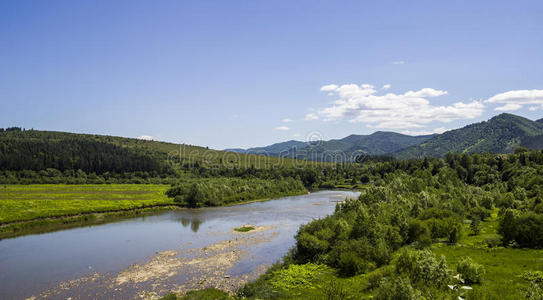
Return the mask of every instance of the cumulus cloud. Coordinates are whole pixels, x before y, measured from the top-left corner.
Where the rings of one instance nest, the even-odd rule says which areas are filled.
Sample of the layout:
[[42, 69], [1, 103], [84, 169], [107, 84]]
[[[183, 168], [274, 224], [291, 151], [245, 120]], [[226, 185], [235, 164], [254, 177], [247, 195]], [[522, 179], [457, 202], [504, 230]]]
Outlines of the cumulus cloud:
[[397, 65], [401, 65], [405, 64], [405, 61], [394, 61], [390, 63], [393, 63], [391, 64]]
[[290, 128], [286, 126], [281, 126], [277, 127], [274, 129], [282, 131], [286, 131], [290, 130]]
[[514, 90], [498, 94], [484, 101], [487, 103], [504, 104], [494, 109], [500, 111], [514, 111], [520, 109], [525, 105], [539, 105], [543, 107], [543, 90], [532, 90]]
[[536, 111], [540, 108], [536, 106], [532, 106], [528, 108], [530, 109], [528, 110], [532, 111]]
[[143, 136], [139, 136], [138, 139], [145, 140], [155, 140], [155, 137], [147, 135], [141, 135]]
[[304, 119], [307, 120], [318, 120], [319, 118], [316, 114], [312, 113], [307, 113], [309, 114], [306, 114]]
[[456, 120], [477, 118], [483, 113], [484, 105], [479, 101], [465, 102], [457, 102], [450, 105], [432, 105], [429, 99], [445, 95], [447, 91], [425, 88], [415, 91], [408, 91], [402, 94], [388, 93], [380, 96], [372, 85], [365, 84], [361, 85], [351, 84], [338, 85], [332, 84], [322, 87], [321, 90], [328, 92], [337, 98], [331, 106], [320, 109], [317, 114], [325, 120], [347, 119], [354, 123], [365, 123], [374, 128], [402, 129], [407, 128], [420, 128], [431, 122], [436, 121], [447, 123]]
[[440, 134], [446, 131], [451, 130], [443, 127], [439, 127], [432, 130], [427, 130], [413, 131], [407, 130], [400, 132], [403, 134], [415, 136], [420, 135], [421, 135]]
[[294, 121], [288, 118], [286, 118], [281, 121], [287, 123], [293, 122]]
[[390, 84], [386, 84], [381, 87], [383, 88], [381, 89], [386, 90], [391, 88], [391, 85]]

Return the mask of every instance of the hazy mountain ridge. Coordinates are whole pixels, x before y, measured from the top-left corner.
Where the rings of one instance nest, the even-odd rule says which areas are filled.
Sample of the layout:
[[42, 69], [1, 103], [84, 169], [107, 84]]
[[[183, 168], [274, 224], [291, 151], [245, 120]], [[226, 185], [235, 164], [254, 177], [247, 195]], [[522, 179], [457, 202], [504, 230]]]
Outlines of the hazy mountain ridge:
[[369, 135], [351, 135], [341, 139], [313, 143], [304, 148], [298, 149], [298, 151], [289, 153], [288, 157], [303, 159], [307, 159], [319, 161], [344, 161], [349, 162], [354, 161], [357, 156], [362, 155], [386, 155], [407, 147], [419, 144], [433, 137], [433, 135], [411, 136], [393, 132], [379, 131]]
[[264, 154], [277, 156], [281, 153], [285, 153], [293, 148], [303, 148], [308, 146], [307, 142], [298, 141], [294, 140], [284, 142], [276, 143], [268, 146], [258, 147], [247, 148], [249, 149], [236, 148], [224, 149], [224, 151], [234, 152], [239, 153]]
[[326, 141], [316, 141], [310, 143], [292, 140], [286, 142], [273, 144], [269, 146], [244, 149], [224, 149], [227, 151], [241, 153], [248, 153], [261, 154], [319, 161], [353, 161], [357, 155], [385, 155], [404, 148], [421, 143], [435, 135], [410, 136], [393, 132], [378, 131], [369, 135], [357, 135], [353, 134], [341, 139], [334, 139]]

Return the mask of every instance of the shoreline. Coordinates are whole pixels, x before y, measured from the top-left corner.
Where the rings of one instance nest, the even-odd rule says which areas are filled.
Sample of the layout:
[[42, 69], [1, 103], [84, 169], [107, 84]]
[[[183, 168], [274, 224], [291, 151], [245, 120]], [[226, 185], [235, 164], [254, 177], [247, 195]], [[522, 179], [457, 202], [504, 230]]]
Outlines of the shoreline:
[[[0, 224], [0, 240], [35, 234], [39, 234], [80, 227], [84, 227], [103, 224], [139, 216], [151, 215], [158, 212], [179, 210], [184, 209], [192, 209], [171, 203], [169, 204], [162, 204], [143, 207], [138, 207], [127, 209], [113, 210], [97, 212], [81, 213], [69, 215], [63, 215], [32, 219], [30, 220], [18, 220]], [[218, 206], [207, 206], [200, 208], [215, 207], [226, 207], [274, 200], [280, 198], [307, 194], [310, 191], [305, 191], [298, 193], [292, 193], [268, 198], [256, 199], [238, 202], [229, 203]]]

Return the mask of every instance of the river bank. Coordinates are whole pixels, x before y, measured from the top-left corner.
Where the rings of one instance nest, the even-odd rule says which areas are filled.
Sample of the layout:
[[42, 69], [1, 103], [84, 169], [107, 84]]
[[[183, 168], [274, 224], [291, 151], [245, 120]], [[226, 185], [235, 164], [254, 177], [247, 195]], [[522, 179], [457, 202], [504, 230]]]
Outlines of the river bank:
[[[294, 242], [294, 236], [300, 225], [332, 213], [335, 208], [334, 200], [349, 197], [356, 197], [358, 193], [338, 191], [322, 191], [303, 195], [279, 198], [272, 201], [262, 201], [239, 205], [190, 209], [178, 209], [151, 213], [89, 227], [82, 227], [3, 240], [0, 244], [0, 268], [13, 271], [0, 273], [0, 299], [19, 299], [34, 296], [38, 299], [59, 298], [136, 298], [142, 296], [156, 298], [172, 291], [182, 293], [189, 290], [213, 287], [233, 291], [256, 278], [275, 262], [286, 254]], [[250, 225], [253, 229], [246, 232], [239, 232], [234, 229]]]
[[[0, 188], [0, 240], [30, 234], [43, 233], [72, 228], [106, 223], [133, 217], [149, 215], [168, 210], [177, 210], [185, 208], [164, 194], [170, 186], [166, 185], [138, 184], [107, 185], [6, 185]], [[221, 206], [230, 206], [271, 200], [275, 198], [305, 194], [307, 191], [280, 193], [275, 197], [256, 199], [227, 203]]]

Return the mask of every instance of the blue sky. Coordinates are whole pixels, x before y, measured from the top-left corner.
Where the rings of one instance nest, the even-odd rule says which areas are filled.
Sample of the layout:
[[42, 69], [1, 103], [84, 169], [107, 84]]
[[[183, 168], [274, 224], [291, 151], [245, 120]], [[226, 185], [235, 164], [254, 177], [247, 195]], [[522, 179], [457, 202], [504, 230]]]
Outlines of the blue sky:
[[5, 1], [0, 1], [0, 127], [10, 126], [134, 137], [151, 136], [160, 140], [193, 144], [217, 148], [258, 146], [291, 139], [305, 140], [307, 136], [328, 139], [387, 130], [414, 134], [443, 131], [486, 119], [505, 111], [536, 119], [543, 117], [543, 7], [542, 1], [137, 1]]

